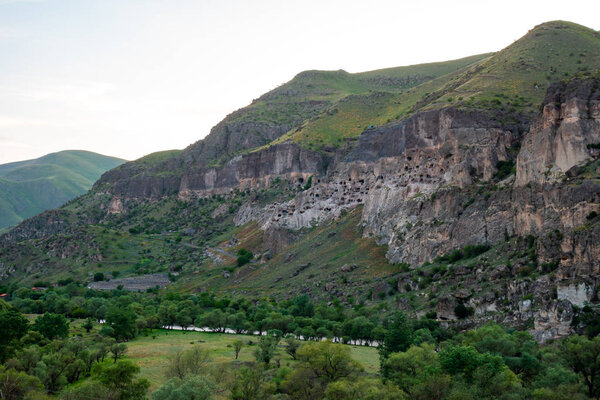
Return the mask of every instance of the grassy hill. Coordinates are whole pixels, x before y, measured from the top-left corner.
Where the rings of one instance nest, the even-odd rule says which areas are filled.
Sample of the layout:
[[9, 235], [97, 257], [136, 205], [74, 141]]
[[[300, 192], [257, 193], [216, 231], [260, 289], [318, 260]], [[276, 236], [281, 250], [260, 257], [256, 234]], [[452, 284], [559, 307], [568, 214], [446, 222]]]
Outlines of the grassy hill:
[[[566, 21], [553, 21], [537, 26], [520, 39], [499, 52], [480, 55], [444, 63], [429, 64], [352, 74], [351, 82], [365, 82], [367, 78], [380, 82], [393, 81], [392, 76], [425, 75], [431, 77], [412, 86], [391, 86], [380, 85], [360, 86], [364, 91], [355, 90], [343, 97], [317, 117], [305, 121], [300, 128], [291, 131], [279, 138], [274, 143], [290, 140], [316, 150], [325, 146], [339, 146], [347, 138], [356, 137], [371, 125], [377, 126], [402, 119], [420, 110], [453, 106], [503, 112], [531, 114], [536, 111], [544, 96], [549, 83], [578, 74], [600, 69], [600, 34], [592, 29]], [[346, 85], [353, 88], [357, 85]]]
[[58, 207], [67, 201], [86, 192], [100, 176], [104, 172], [121, 164], [125, 161], [91, 152], [74, 150], [52, 153], [36, 159], [0, 165], [0, 232], [5, 229], [45, 210]]

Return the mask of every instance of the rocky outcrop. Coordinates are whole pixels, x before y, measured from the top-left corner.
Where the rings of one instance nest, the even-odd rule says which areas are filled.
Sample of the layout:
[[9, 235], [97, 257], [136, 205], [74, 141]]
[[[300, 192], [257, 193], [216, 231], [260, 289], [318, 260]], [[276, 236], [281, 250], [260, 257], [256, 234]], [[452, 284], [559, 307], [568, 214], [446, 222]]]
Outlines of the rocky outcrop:
[[516, 185], [520, 186], [532, 183], [537, 183], [541, 184], [555, 182], [563, 177], [572, 168], [600, 155], [600, 86], [600, 79], [575, 79], [565, 82], [559, 82], [550, 86], [542, 106], [543, 112], [541, 116], [533, 125], [529, 134], [525, 137], [517, 161]]
[[258, 189], [269, 185], [272, 179], [277, 178], [287, 179], [293, 182], [303, 182], [310, 176], [324, 174], [330, 159], [328, 155], [303, 148], [295, 143], [281, 143], [253, 152], [237, 156], [220, 166], [213, 167], [187, 160], [185, 155], [171, 158], [148, 169], [144, 169], [134, 162], [104, 174], [95, 185], [96, 191], [105, 191], [120, 198], [139, 199], [154, 199], [177, 193], [181, 199], [187, 199], [215, 194], [223, 194], [235, 189]]

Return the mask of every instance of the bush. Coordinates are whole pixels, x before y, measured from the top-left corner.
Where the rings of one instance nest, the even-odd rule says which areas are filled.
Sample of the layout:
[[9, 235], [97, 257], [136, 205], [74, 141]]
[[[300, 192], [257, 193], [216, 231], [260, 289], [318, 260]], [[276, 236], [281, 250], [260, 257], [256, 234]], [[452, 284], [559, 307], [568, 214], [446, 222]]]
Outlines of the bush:
[[514, 162], [513, 160], [508, 160], [506, 161], [499, 161], [496, 165], [497, 170], [494, 174], [494, 178], [498, 180], [502, 180], [509, 176], [510, 175], [515, 173], [516, 171], [515, 167]]
[[490, 245], [488, 244], [483, 244], [479, 245], [468, 245], [463, 248], [463, 257], [467, 259], [475, 257], [486, 252], [490, 249]]
[[98, 272], [94, 274], [93, 280], [96, 282], [103, 281], [104, 279], [105, 278], [103, 273], [102, 272]]
[[237, 266], [240, 267], [244, 265], [249, 263], [253, 258], [253, 253], [243, 248], [238, 251]]
[[455, 307], [454, 311], [456, 316], [460, 319], [464, 319], [474, 314], [474, 310], [472, 307], [468, 307], [463, 304], [459, 304]]

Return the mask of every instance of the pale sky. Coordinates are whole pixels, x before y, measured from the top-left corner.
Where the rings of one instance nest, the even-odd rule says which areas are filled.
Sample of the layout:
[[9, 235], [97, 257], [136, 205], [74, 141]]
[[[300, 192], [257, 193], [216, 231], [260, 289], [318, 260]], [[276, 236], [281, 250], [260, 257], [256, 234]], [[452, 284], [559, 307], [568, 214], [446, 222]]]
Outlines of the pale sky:
[[210, 0], [0, 0], [0, 163], [38, 157], [51, 152], [69, 149], [83, 149], [132, 160], [154, 151], [182, 148], [206, 136], [214, 125], [228, 114], [307, 69], [345, 70], [351, 72], [452, 59], [502, 49], [543, 21], [564, 19], [600, 30], [600, 1], [526, 1], [414, 1], [260, 0], [254, 1]]

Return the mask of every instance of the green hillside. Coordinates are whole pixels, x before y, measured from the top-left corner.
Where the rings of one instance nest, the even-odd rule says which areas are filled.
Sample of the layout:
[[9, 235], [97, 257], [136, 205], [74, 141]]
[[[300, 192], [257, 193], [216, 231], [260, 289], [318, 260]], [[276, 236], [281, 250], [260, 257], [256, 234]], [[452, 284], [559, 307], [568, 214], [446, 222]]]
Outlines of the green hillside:
[[[522, 38], [501, 51], [448, 62], [368, 72], [354, 75], [350, 82], [364, 82], [366, 77], [379, 78], [378, 82], [390, 81], [391, 76], [422, 74], [432, 77], [410, 87], [360, 86], [364, 91], [356, 89], [340, 99], [317, 117], [305, 121], [300, 128], [292, 130], [275, 141], [277, 143], [289, 140], [300, 143], [309, 148], [318, 149], [327, 146], [340, 146], [344, 139], [356, 137], [371, 125], [377, 126], [401, 119], [420, 110], [453, 106], [492, 111], [496, 113], [523, 113], [530, 114], [536, 111], [544, 96], [548, 85], [554, 81], [600, 68], [600, 34], [594, 30], [570, 22], [554, 21], [539, 25], [530, 31]], [[340, 72], [320, 73], [326, 75]], [[356, 84], [345, 87], [356, 88]]]
[[45, 210], [58, 207], [73, 198], [86, 192], [100, 176], [104, 172], [121, 164], [125, 161], [91, 152], [74, 150], [52, 153], [36, 159], [0, 165], [0, 232], [5, 229]]

